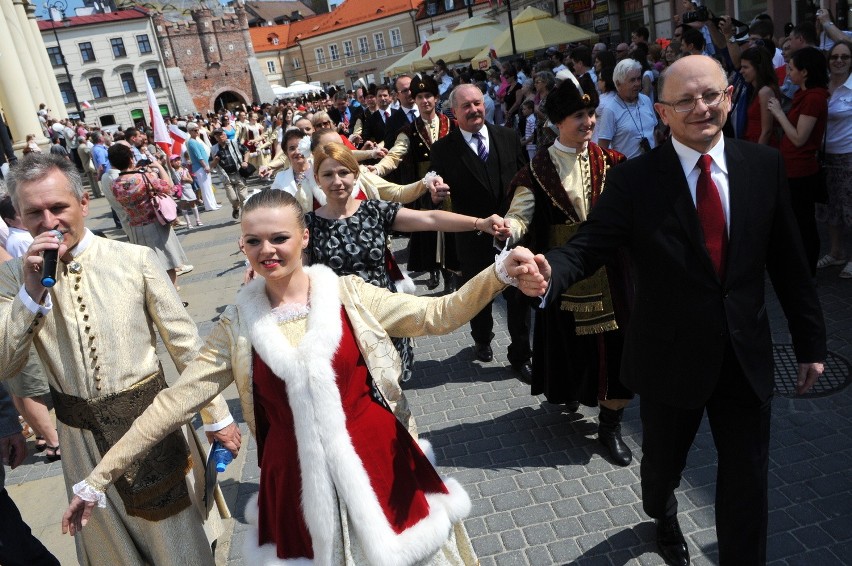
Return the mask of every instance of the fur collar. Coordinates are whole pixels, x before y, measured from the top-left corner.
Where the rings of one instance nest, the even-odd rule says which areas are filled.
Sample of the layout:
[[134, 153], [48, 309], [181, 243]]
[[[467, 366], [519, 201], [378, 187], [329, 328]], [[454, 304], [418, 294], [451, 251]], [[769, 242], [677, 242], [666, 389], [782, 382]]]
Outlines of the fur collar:
[[255, 350], [274, 373], [286, 383], [289, 403], [293, 414], [302, 481], [302, 506], [306, 524], [313, 540], [315, 564], [331, 565], [334, 539], [341, 536], [334, 493], [343, 501], [358, 543], [373, 566], [393, 566], [413, 564], [432, 555], [447, 541], [453, 523], [470, 513], [471, 503], [462, 486], [453, 480], [444, 481], [449, 494], [427, 494], [430, 510], [429, 515], [402, 533], [396, 534], [387, 521], [349, 436], [332, 362], [342, 336], [341, 305], [338, 277], [327, 266], [315, 265], [305, 269], [311, 281], [311, 311], [308, 316], [306, 335], [295, 349], [283, 338], [268, 301], [263, 280], [253, 281], [240, 292], [237, 301]]

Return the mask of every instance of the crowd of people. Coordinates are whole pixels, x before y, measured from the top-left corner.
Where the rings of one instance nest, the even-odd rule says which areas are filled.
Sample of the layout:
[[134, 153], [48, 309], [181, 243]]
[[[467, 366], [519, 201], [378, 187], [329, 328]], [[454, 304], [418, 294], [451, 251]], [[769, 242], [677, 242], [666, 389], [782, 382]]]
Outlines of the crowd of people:
[[[259, 445], [260, 491], [250, 505], [249, 555], [256, 564], [307, 558], [323, 564], [476, 564], [463, 523], [471, 504], [460, 484], [437, 473], [427, 440], [419, 437], [401, 383], [416, 376], [411, 337], [449, 332], [469, 322], [472, 355], [483, 364], [494, 361], [492, 302], [500, 293], [506, 301], [510, 367], [531, 392], [574, 413], [581, 405], [598, 408], [598, 439], [611, 463], [627, 467], [634, 455], [620, 433], [624, 410], [638, 395], [643, 429], [641, 472], [643, 510], [656, 521], [657, 547], [668, 564], [689, 564], [689, 551], [679, 525], [675, 493], [702, 416], [707, 413], [719, 456], [716, 508], [720, 563], [765, 564], [772, 357], [764, 300], [764, 273], [768, 273], [787, 316], [799, 365], [797, 391], [806, 393], [823, 371], [825, 329], [814, 283], [816, 270], [840, 265], [839, 277], [852, 278], [852, 249], [845, 246], [852, 218], [852, 39], [822, 9], [781, 38], [765, 14], [746, 24], [685, 1], [671, 38], [654, 41], [644, 26], [633, 31], [630, 44], [550, 47], [538, 61], [505, 61], [485, 71], [435, 64], [434, 71], [315, 96], [168, 119], [187, 139], [169, 155], [141, 127], [109, 132], [38, 112], [52, 146], [47, 154], [28, 138], [24, 157], [10, 168], [0, 211], [9, 231], [5, 247], [16, 258], [0, 267], [1, 375], [50, 459], [62, 456], [71, 502], [62, 526], [77, 536], [80, 564], [208, 564], [227, 509], [205, 510], [184, 474], [198, 474], [200, 443], [186, 424], [200, 409], [208, 435], [236, 454], [241, 444], [240, 432], [218, 394], [236, 382], [245, 420]], [[203, 225], [201, 212], [220, 209], [217, 188], [229, 201], [247, 263], [246, 285], [203, 345], [177, 293], [177, 275], [192, 269], [174, 231]], [[84, 226], [90, 198], [106, 197], [131, 246], [96, 236]], [[418, 297], [388, 244], [396, 232], [408, 236], [408, 271], [426, 273], [431, 297]], [[155, 326], [182, 376], [167, 388], [154, 349]], [[56, 250], [61, 260], [55, 288], [42, 285], [43, 253]], [[184, 218], [162, 218], [153, 197], [174, 198]], [[828, 224], [829, 249], [821, 258], [818, 222]], [[60, 431], [53, 427], [43, 398], [51, 393]], [[116, 423], [111, 407], [133, 407]]]

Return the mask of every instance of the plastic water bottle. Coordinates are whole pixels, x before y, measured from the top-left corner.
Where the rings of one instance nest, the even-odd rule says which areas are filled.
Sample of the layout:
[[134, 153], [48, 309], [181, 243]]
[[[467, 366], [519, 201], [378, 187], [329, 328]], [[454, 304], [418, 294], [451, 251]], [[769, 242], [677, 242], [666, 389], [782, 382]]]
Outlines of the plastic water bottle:
[[216, 466], [217, 473], [221, 473], [225, 471], [227, 465], [233, 460], [233, 456], [231, 452], [220, 444], [219, 441], [214, 441], [211, 449]]

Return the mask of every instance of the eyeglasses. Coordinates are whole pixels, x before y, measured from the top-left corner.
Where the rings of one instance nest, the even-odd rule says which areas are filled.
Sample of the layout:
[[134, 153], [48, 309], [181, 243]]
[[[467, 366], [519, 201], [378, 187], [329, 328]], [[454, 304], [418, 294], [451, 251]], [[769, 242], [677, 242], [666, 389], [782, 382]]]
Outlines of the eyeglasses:
[[693, 98], [686, 98], [673, 102], [657, 101], [660, 103], [672, 107], [676, 113], [688, 113], [695, 109], [699, 100], [703, 102], [705, 106], [710, 107], [718, 106], [724, 99], [729, 89], [724, 90], [709, 92], [701, 96]]
[[844, 55], [837, 54], [833, 55], [832, 55], [828, 58], [832, 61], [843, 61], [850, 60], [852, 56], [848, 55]]

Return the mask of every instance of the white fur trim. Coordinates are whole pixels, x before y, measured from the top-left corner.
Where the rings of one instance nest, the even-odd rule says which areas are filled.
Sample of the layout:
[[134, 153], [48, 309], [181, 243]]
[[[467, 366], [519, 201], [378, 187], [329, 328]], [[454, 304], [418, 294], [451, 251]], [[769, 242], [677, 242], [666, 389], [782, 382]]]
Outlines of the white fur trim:
[[389, 524], [370, 484], [370, 480], [348, 434], [332, 361], [342, 335], [340, 316], [341, 305], [338, 278], [328, 267], [317, 265], [305, 269], [311, 280], [311, 310], [307, 320], [307, 332], [296, 349], [284, 340], [272, 315], [262, 280], [250, 283], [241, 290], [237, 303], [249, 329], [251, 341], [256, 351], [274, 373], [286, 383], [289, 403], [293, 413], [302, 482], [302, 503], [305, 520], [313, 541], [315, 561], [319, 564], [330, 563], [336, 508], [332, 494], [336, 492], [346, 505], [356, 536], [371, 564], [378, 566], [395, 566], [412, 564], [431, 556], [447, 540], [453, 523], [467, 515], [471, 507], [470, 499], [459, 483], [453, 480], [445, 480], [449, 494], [428, 494], [429, 515], [407, 530], [397, 535]]
[[400, 266], [399, 268], [402, 273], [403, 278], [398, 280], [394, 280], [394, 284], [396, 287], [396, 291], [409, 294], [416, 294], [416, 286], [414, 282], [408, 274], [406, 270]]
[[433, 447], [430, 441], [419, 436], [416, 440], [421, 450], [433, 466], [436, 466], [436, 459]]
[[255, 493], [250, 498], [245, 507], [244, 514], [247, 523], [255, 527], [259, 526], [259, 493]]

